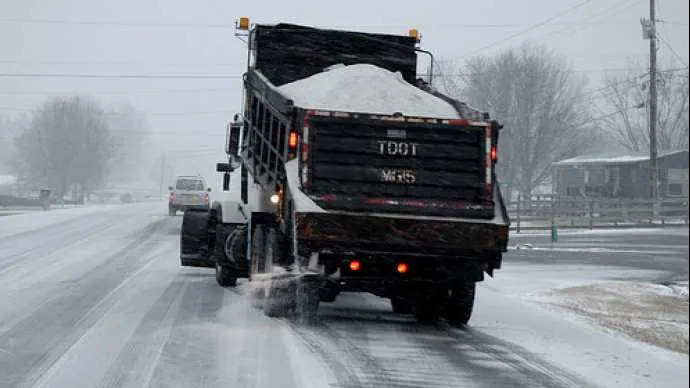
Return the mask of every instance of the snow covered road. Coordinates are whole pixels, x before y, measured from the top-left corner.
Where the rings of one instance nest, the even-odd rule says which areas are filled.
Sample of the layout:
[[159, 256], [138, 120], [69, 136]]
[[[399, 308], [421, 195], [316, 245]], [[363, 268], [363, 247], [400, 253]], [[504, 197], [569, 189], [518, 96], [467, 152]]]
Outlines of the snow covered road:
[[[559, 282], [550, 275], [559, 273], [557, 266], [509, 261], [496, 278], [480, 285], [475, 316], [467, 330], [452, 329], [444, 325], [418, 326], [411, 318], [393, 315], [387, 301], [363, 294], [343, 294], [336, 303], [323, 305], [318, 326], [303, 326], [286, 319], [270, 319], [249, 306], [244, 283], [234, 290], [217, 287], [210, 269], [181, 269], [178, 254], [181, 217], [166, 217], [165, 202], [77, 209], [3, 217], [0, 226], [0, 387], [257, 387], [262, 388], [341, 387], [688, 387], [687, 356], [652, 348], [570, 318], [530, 301], [526, 295]], [[622, 277], [621, 271], [598, 266], [590, 278]], [[571, 268], [561, 278], [570, 280], [579, 273]]]

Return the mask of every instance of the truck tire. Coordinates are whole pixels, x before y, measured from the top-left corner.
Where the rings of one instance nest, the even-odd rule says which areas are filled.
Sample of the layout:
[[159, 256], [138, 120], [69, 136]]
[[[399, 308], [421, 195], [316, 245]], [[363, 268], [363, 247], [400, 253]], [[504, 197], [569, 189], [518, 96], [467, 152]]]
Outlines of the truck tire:
[[222, 287], [235, 287], [237, 284], [237, 277], [234, 270], [227, 265], [222, 264], [216, 261], [215, 266], [215, 274], [216, 280], [218, 285]]
[[407, 299], [400, 297], [391, 297], [391, 306], [394, 313], [403, 314], [411, 314], [413, 311], [413, 305]]
[[316, 324], [320, 299], [320, 289], [318, 283], [308, 277], [304, 277], [298, 280], [296, 294], [296, 304], [295, 306], [298, 319], [302, 322], [308, 324]]
[[251, 242], [252, 243], [250, 273], [250, 281], [253, 274], [260, 274], [265, 273], [265, 249], [266, 229], [264, 225], [257, 225]]
[[438, 299], [432, 290], [420, 290], [414, 301], [412, 312], [417, 322], [421, 324], [429, 324], [435, 322], [438, 316]]
[[265, 255], [265, 246], [264, 242], [265, 238], [265, 227], [262, 225], [257, 225], [251, 240], [251, 255], [249, 272], [250, 288], [250, 297], [251, 305], [256, 308], [263, 308], [266, 291], [264, 286], [257, 281], [255, 283], [255, 275], [263, 273], [265, 269], [263, 262]]
[[232, 226], [218, 222], [215, 228], [215, 241], [214, 241], [212, 257], [215, 263], [215, 272], [217, 284], [223, 287], [232, 287], [236, 286], [238, 276], [236, 266], [237, 265], [230, 262], [225, 253], [225, 240], [234, 227]]
[[184, 212], [181, 230], [180, 243], [180, 257], [182, 266], [201, 267], [213, 268], [214, 264], [209, 253], [209, 246], [208, 225], [209, 217], [208, 212], [204, 211], [189, 210]]
[[476, 282], [468, 282], [452, 288], [443, 315], [450, 325], [460, 327], [465, 326], [469, 321], [472, 314], [475, 296], [476, 286]]
[[[291, 307], [290, 301], [295, 298], [291, 298], [290, 287], [285, 284], [269, 281], [266, 290], [266, 295], [263, 308], [265, 315], [272, 317], [283, 317], [288, 315]], [[280, 263], [280, 248], [278, 231], [274, 228], [269, 228], [267, 234], [265, 244], [264, 267], [266, 272], [272, 272], [273, 264]]]

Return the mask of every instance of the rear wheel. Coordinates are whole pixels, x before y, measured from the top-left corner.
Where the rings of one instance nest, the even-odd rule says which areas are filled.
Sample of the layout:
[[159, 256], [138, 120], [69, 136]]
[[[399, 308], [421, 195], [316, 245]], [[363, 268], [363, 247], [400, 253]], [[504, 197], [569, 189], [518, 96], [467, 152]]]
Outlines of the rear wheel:
[[310, 277], [304, 277], [298, 280], [296, 292], [296, 312], [298, 317], [303, 323], [312, 324], [316, 323], [320, 299], [320, 288], [318, 282]]
[[226, 264], [222, 264], [216, 261], [215, 267], [216, 271], [215, 274], [217, 283], [222, 287], [235, 287], [237, 284], [237, 277], [235, 271]]
[[187, 211], [184, 213], [180, 236], [180, 257], [182, 266], [203, 267], [213, 267], [214, 263], [210, 257], [208, 235], [208, 226], [209, 217], [208, 212], [196, 211]]
[[394, 313], [405, 314], [409, 314], [413, 312], [413, 305], [409, 301], [404, 298], [400, 297], [391, 297], [391, 306]]
[[468, 282], [452, 288], [449, 292], [448, 299], [443, 315], [450, 324], [454, 326], [465, 326], [469, 321], [472, 314], [475, 296], [476, 286], [476, 282]]
[[431, 290], [426, 290], [419, 292], [412, 306], [412, 312], [418, 323], [425, 324], [433, 323], [438, 318], [437, 299]]
[[227, 257], [225, 251], [225, 241], [230, 233], [233, 229], [233, 226], [221, 223], [219, 220], [215, 225], [214, 238], [212, 257], [215, 263], [216, 275], [216, 279], [218, 284], [223, 287], [233, 287], [236, 285], [238, 276], [236, 263], [231, 262]]
[[[266, 315], [272, 317], [282, 317], [288, 315], [291, 305], [290, 300], [292, 300], [291, 293], [291, 288], [287, 283], [271, 277], [266, 282], [266, 295], [263, 308]], [[270, 228], [267, 233], [265, 243], [264, 259], [263, 263], [265, 273], [269, 273], [273, 272], [273, 265], [281, 262], [280, 257], [280, 248], [278, 231], [274, 228]]]
[[265, 255], [265, 227], [262, 225], [257, 225], [254, 231], [251, 241], [251, 255], [249, 272], [250, 288], [250, 298], [252, 306], [256, 308], [263, 308], [266, 291], [263, 282], [259, 280], [262, 276], [256, 276], [265, 273], [265, 266], [263, 262]]
[[250, 272], [250, 281], [255, 275], [265, 273], [265, 237], [266, 239], [265, 227], [262, 225], [258, 225], [255, 229], [252, 239], [252, 244]]

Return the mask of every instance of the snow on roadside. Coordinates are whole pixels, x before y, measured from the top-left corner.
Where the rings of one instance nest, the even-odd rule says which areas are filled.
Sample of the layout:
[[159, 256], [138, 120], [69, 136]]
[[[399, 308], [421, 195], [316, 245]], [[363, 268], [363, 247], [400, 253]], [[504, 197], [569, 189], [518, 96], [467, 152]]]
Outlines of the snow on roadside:
[[686, 280], [687, 281], [675, 282], [668, 284], [668, 287], [678, 295], [686, 299], [689, 299], [689, 282]]
[[551, 290], [544, 295], [542, 301], [549, 305], [569, 311], [607, 328], [621, 332], [637, 340], [678, 352], [689, 353], [689, 309], [687, 293], [687, 282], [674, 287], [649, 283], [625, 281], [608, 281]]
[[636, 250], [616, 249], [597, 247], [568, 248], [564, 247], [538, 247], [531, 244], [517, 244], [513, 247], [508, 247], [508, 250], [513, 250], [517, 251], [522, 250], [545, 251], [572, 252], [570, 253], [628, 253], [651, 254], [673, 254], [673, 251], [653, 250]]
[[400, 74], [369, 64], [357, 64], [346, 66], [335, 66], [325, 71], [303, 79], [280, 86], [279, 91], [287, 97], [293, 100], [295, 105], [306, 108], [379, 114], [391, 114], [400, 112], [408, 116], [414, 116], [453, 119], [459, 118], [457, 112], [449, 103], [406, 82]]
[[[687, 226], [682, 226], [678, 227], [675, 226], [671, 227], [629, 228], [620, 227], [616, 228], [578, 229], [559, 229], [558, 234], [561, 235], [596, 235], [601, 234], [605, 235], [618, 234], [651, 234], [649, 233], [669, 235], [667, 234], [680, 235], [688, 235], [690, 230]], [[542, 236], [549, 236], [551, 232], [549, 228], [541, 231], [531, 231], [511, 232], [511, 238]]]
[[[86, 205], [74, 208], [55, 208], [48, 211], [38, 211], [29, 213], [15, 214], [8, 216], [4, 216], [0, 222], [0, 238], [8, 237], [14, 235], [52, 225], [73, 220], [83, 216], [116, 210], [132, 209], [135, 207], [151, 207], [151, 201], [146, 203], [126, 205], [121, 204], [93, 205]], [[164, 209], [164, 205], [161, 205], [161, 209]]]

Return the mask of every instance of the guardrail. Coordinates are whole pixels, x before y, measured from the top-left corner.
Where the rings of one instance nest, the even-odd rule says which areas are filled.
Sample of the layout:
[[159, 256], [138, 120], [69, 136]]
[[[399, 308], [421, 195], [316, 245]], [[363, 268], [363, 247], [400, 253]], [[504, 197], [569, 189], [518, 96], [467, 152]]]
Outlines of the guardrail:
[[518, 232], [523, 229], [546, 229], [554, 227], [588, 228], [592, 229], [600, 227], [625, 227], [687, 225], [689, 221], [688, 202], [688, 197], [678, 198], [666, 198], [657, 200], [643, 199], [582, 198], [550, 196], [540, 196], [506, 203], [511, 220], [512, 228]]

